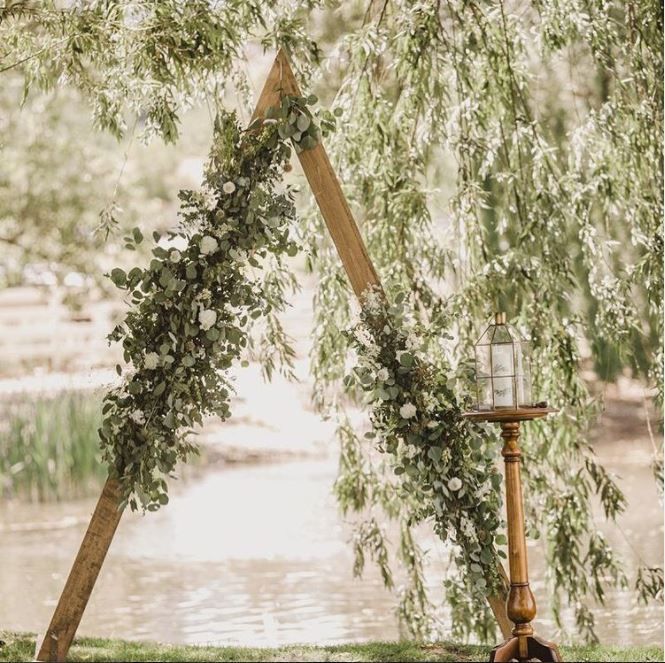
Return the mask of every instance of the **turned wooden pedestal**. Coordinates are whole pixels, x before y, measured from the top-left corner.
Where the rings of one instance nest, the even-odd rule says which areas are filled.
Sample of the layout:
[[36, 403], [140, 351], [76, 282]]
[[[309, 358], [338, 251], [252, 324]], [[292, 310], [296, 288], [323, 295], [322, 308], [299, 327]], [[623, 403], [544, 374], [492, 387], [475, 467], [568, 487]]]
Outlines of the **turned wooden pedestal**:
[[505, 463], [506, 497], [510, 581], [510, 589], [507, 601], [507, 615], [514, 624], [511, 638], [494, 648], [490, 654], [489, 662], [528, 661], [556, 662], [563, 661], [556, 645], [541, 639], [535, 635], [531, 624], [536, 614], [536, 603], [529, 585], [524, 515], [520, 471], [521, 453], [518, 445], [520, 422], [543, 417], [556, 410], [545, 408], [523, 408], [516, 410], [502, 410], [470, 412], [464, 415], [473, 420], [500, 423], [504, 442], [502, 453]]

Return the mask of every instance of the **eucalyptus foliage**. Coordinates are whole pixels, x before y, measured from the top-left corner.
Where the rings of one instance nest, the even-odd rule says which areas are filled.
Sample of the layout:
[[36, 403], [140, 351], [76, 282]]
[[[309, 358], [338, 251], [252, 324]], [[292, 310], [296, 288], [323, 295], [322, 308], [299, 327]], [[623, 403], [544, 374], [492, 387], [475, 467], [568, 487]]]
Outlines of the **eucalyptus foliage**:
[[[229, 401], [233, 390], [227, 371], [249, 346], [248, 331], [253, 321], [263, 319], [269, 338], [268, 348], [288, 362], [292, 354], [276, 315], [284, 306], [286, 292], [296, 287], [292, 277], [284, 269], [283, 256], [294, 256], [299, 249], [291, 230], [295, 213], [291, 191], [276, 191], [292, 151], [284, 137], [291, 136], [299, 150], [314, 146], [318, 132], [305, 105], [317, 98], [284, 97], [281, 106], [269, 113], [271, 120], [258, 120], [246, 131], [241, 130], [234, 115], [222, 114], [216, 119], [213, 144], [201, 191], [181, 191], [181, 223], [178, 229], [168, 233], [165, 244], [157, 232], [150, 265], [125, 271], [117, 267], [110, 272], [111, 279], [131, 299], [131, 307], [124, 320], [110, 334], [111, 341], [121, 342], [127, 367], [117, 366], [118, 374], [126, 374], [122, 384], [107, 394], [102, 410], [104, 418], [100, 433], [104, 457], [119, 480], [131, 508], [153, 510], [168, 502], [166, 475], [172, 473], [178, 461], [197, 451], [189, 433], [209, 413], [226, 420], [230, 415]], [[142, 243], [142, 232], [135, 228], [132, 241]], [[270, 368], [275, 359], [268, 355], [262, 362]]]
[[[394, 474], [402, 480], [394, 487], [401, 501], [409, 506], [408, 521], [419, 522], [430, 519], [437, 537], [453, 544], [458, 568], [467, 594], [481, 603], [488, 594], [499, 595], [503, 589], [503, 580], [497, 566], [497, 557], [506, 557], [505, 552], [497, 549], [497, 545], [506, 544], [506, 537], [497, 531], [502, 524], [500, 515], [502, 479], [497, 469], [497, 446], [486, 445], [486, 428], [463, 419], [462, 412], [471, 405], [468, 395], [460, 397], [452, 367], [447, 361], [429, 362], [430, 346], [441, 342], [441, 338], [416, 325], [407, 312], [411, 305], [405, 293], [396, 296], [390, 306], [380, 290], [365, 291], [360, 321], [348, 333], [359, 362], [345, 380], [347, 388], [361, 392], [370, 408], [372, 429], [365, 435], [381, 452], [390, 456]], [[343, 486], [343, 478], [337, 485], [338, 493], [343, 495], [345, 489], [354, 494], [354, 486]]]

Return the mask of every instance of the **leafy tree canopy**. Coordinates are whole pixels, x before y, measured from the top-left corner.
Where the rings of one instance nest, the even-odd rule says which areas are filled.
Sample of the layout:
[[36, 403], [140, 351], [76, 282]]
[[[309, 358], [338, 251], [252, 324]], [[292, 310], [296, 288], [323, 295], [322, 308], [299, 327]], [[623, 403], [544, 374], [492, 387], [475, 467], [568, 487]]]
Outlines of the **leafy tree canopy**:
[[[613, 478], [598, 464], [585, 437], [599, 409], [580, 376], [580, 342], [588, 344], [602, 379], [625, 366], [656, 391], [656, 403], [662, 407], [663, 380], [662, 331], [663, 240], [662, 229], [663, 34], [661, 6], [651, 1], [559, 0], [544, 2], [370, 0], [366, 3], [127, 0], [60, 3], [11, 1], [0, 12], [0, 72], [21, 71], [27, 89], [71, 86], [88, 99], [96, 125], [120, 137], [133, 117], [140, 117], [145, 134], [177, 140], [180, 112], [189, 105], [218, 99], [222, 88], [234, 90], [241, 99], [250, 97], [245, 68], [251, 48], [287, 46], [300, 73], [344, 110], [330, 145], [374, 260], [390, 293], [395, 287], [413, 293], [415, 318], [442, 337], [440, 352], [462, 374], [476, 330], [494, 308], [504, 308], [533, 336], [535, 388], [564, 411], [555, 423], [530, 429], [525, 444], [531, 532], [543, 532], [557, 611], [563, 599], [575, 605], [578, 627], [593, 636], [589, 598], [603, 599], [606, 585], [627, 583], [629, 574], [594, 525], [590, 506], [597, 498], [609, 520], [620, 514], [625, 501]], [[418, 505], [386, 488], [395, 479], [342, 418], [340, 428], [342, 463], [337, 489], [342, 505], [358, 512], [358, 555], [373, 550], [388, 582], [391, 563], [376, 512], [401, 523], [399, 553], [412, 581], [402, 597], [401, 612], [424, 630], [420, 556], [411, 534]], [[303, 233], [310, 241], [308, 263], [319, 275], [313, 368], [318, 405], [339, 408], [348, 339], [340, 332], [351, 324], [346, 284], [318, 216], [308, 214]], [[446, 586], [458, 630], [490, 628], [486, 614], [471, 606], [452, 572]], [[662, 595], [662, 572], [643, 561], [632, 579], [643, 597]], [[660, 456], [653, 459], [659, 483], [663, 480]]]

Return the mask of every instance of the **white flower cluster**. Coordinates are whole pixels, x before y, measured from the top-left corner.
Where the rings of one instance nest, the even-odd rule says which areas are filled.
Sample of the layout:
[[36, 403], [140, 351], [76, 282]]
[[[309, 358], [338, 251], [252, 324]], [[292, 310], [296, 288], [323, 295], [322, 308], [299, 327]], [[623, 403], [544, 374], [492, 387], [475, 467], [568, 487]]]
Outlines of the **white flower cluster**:
[[477, 542], [478, 540], [476, 529], [473, 522], [463, 514], [460, 519], [460, 529], [463, 535], [471, 542]]
[[492, 485], [488, 482], [486, 482], [481, 485], [476, 493], [479, 499], [483, 499], [489, 495], [492, 491]]
[[400, 415], [403, 419], [409, 419], [415, 416], [417, 412], [417, 408], [412, 403], [408, 402], [401, 406], [399, 411]]
[[246, 251], [242, 249], [235, 249], [233, 248], [229, 250], [229, 254], [233, 258], [240, 263], [246, 262], [248, 255]]
[[216, 194], [212, 189], [207, 186], [203, 186], [201, 193], [201, 197], [205, 208], [210, 211], [214, 210], [218, 204], [218, 200]]
[[379, 355], [379, 347], [374, 341], [370, 333], [366, 329], [362, 328], [357, 331], [356, 336], [358, 340], [364, 347], [364, 354], [368, 357], [374, 359]]
[[364, 309], [367, 310], [370, 315], [373, 315], [381, 312], [384, 301], [382, 293], [378, 287], [372, 287], [374, 288], [369, 288], [363, 293], [362, 304]]
[[460, 490], [462, 487], [462, 481], [457, 477], [453, 477], [449, 479], [448, 483], [448, 487], [450, 490], [455, 492]]
[[139, 425], [143, 425], [146, 420], [144, 412], [140, 409], [136, 409], [130, 414], [130, 418]]
[[203, 309], [199, 311], [198, 318], [200, 325], [201, 329], [206, 331], [213, 327], [217, 320], [217, 314], [215, 310], [209, 309]]
[[159, 355], [154, 352], [150, 352], [145, 355], [144, 363], [144, 367], [149, 370], [153, 370], [157, 368], [159, 364]]
[[406, 339], [406, 345], [407, 349], [411, 351], [415, 351], [419, 349], [422, 345], [420, 341], [414, 332], [410, 332]]
[[209, 235], [205, 235], [200, 241], [199, 246], [200, 252], [204, 255], [209, 255], [217, 251], [219, 245], [217, 239]]

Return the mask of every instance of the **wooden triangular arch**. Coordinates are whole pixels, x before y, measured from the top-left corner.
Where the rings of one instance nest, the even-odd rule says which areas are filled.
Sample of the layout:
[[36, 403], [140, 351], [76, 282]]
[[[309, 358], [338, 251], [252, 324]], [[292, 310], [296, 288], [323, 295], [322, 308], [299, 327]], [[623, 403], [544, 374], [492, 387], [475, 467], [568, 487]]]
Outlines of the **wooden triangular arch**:
[[[122, 515], [119, 505], [121, 501], [119, 483], [114, 479], [108, 477], [45, 635], [37, 645], [36, 661], [64, 661], [67, 655]], [[298, 155], [301, 165], [339, 255], [354, 292], [359, 297], [369, 287], [382, 286], [323, 145], [320, 141], [314, 148], [302, 151]], [[269, 107], [279, 105], [281, 94], [302, 95], [285, 52], [279, 50], [263, 88], [252, 118], [263, 117]], [[504, 637], [510, 637], [512, 626], [506, 614], [506, 593], [500, 596], [489, 596], [488, 601]], [[506, 579], [505, 571], [499, 562], [501, 576]]]

